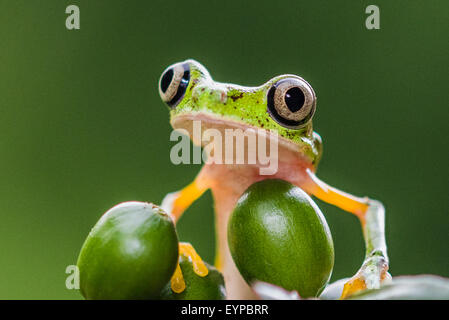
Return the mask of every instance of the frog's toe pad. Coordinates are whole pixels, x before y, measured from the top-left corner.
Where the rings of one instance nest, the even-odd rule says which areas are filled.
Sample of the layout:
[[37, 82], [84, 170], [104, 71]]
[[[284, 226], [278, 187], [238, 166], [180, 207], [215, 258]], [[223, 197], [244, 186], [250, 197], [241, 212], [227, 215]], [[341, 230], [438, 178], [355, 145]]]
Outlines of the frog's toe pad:
[[[190, 243], [181, 242], [179, 245], [179, 256], [183, 255], [189, 258], [192, 263], [194, 272], [199, 276], [203, 277], [207, 276], [209, 271], [203, 261]], [[186, 287], [186, 285], [179, 262], [178, 263], [176, 269], [171, 279], [171, 285], [172, 291], [176, 293], [180, 293], [184, 291]]]
[[344, 299], [357, 292], [366, 289], [366, 284], [364, 279], [363, 278], [356, 275], [356, 276], [352, 278], [347, 282], [344, 285], [342, 294], [340, 298], [340, 299]]
[[179, 253], [189, 257], [192, 263], [194, 271], [198, 276], [203, 277], [204, 277], [208, 275], [208, 269], [201, 258], [190, 243], [186, 243], [182, 242], [179, 245]]
[[180, 293], [184, 291], [186, 287], [186, 286], [182, 273], [179, 263], [178, 263], [175, 271], [171, 279], [171, 287], [172, 291], [176, 293]]
[[[370, 278], [364, 276], [360, 273], [357, 274], [345, 283], [342, 294], [340, 299], [345, 299], [354, 294], [360, 291], [367, 289], [377, 289], [380, 287], [380, 283], [387, 283], [391, 281], [391, 275], [386, 271], [379, 276], [381, 277], [377, 277], [377, 281], [373, 281], [372, 274]], [[373, 285], [373, 283], [377, 283], [379, 285]]]

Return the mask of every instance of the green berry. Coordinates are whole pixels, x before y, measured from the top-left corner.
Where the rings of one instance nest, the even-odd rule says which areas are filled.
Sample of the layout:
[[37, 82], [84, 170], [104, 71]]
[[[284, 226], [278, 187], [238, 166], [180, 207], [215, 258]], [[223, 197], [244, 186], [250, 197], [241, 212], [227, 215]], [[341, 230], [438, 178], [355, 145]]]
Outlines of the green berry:
[[80, 272], [80, 286], [81, 292], [86, 299], [156, 299], [160, 292], [175, 270], [178, 258], [178, 239], [172, 219], [160, 208], [150, 203], [134, 202], [125, 202], [112, 208], [104, 214], [91, 231], [84, 243], [77, 262]]
[[310, 197], [301, 189], [287, 182], [280, 180], [264, 180], [251, 185], [240, 198], [231, 216], [228, 226], [228, 242], [233, 259], [244, 279], [250, 284], [257, 280], [274, 284], [289, 290], [295, 290], [303, 297], [316, 297], [324, 288], [328, 282], [332, 272], [334, 260], [334, 251], [332, 237], [326, 221], [320, 210]]

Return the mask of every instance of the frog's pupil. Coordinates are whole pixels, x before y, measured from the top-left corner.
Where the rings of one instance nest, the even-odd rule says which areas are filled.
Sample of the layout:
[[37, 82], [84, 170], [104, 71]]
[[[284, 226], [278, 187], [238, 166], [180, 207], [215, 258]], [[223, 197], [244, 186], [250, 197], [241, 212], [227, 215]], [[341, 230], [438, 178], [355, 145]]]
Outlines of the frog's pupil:
[[297, 87], [294, 87], [290, 89], [285, 93], [285, 102], [287, 106], [291, 112], [296, 112], [300, 110], [303, 106], [305, 101], [305, 97], [304, 94], [301, 89]]
[[161, 90], [164, 94], [165, 93], [169, 86], [173, 78], [174, 72], [172, 68], [171, 68], [165, 72], [162, 77], [161, 82]]

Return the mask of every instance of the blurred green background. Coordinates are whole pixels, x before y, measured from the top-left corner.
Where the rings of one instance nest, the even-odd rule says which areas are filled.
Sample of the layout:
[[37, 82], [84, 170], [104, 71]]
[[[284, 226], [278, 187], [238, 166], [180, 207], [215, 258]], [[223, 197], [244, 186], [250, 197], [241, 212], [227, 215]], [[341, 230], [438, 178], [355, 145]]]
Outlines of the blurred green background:
[[[313, 126], [324, 140], [324, 154], [318, 173], [321, 179], [346, 191], [383, 200], [386, 207], [386, 226], [392, 275], [427, 273], [449, 276], [448, 143], [449, 95], [448, 85], [449, 29], [449, 1], [255, 1], [250, 3], [239, 1], [50, 1], [0, 0], [0, 298], [78, 299], [81, 294], [65, 289], [65, 266], [75, 264], [79, 250], [90, 229], [106, 209], [122, 201], [133, 200], [160, 202], [165, 193], [177, 190], [191, 181], [199, 169], [198, 165], [172, 165], [169, 156], [170, 150], [168, 112], [158, 95], [157, 81], [164, 68], [174, 62], [192, 57], [205, 64], [215, 79], [246, 85], [258, 85], [281, 73], [300, 74], [311, 83], [319, 98]], [[334, 280], [354, 274], [362, 262], [364, 249], [359, 221], [352, 215], [318, 201], [330, 225], [336, 249]], [[178, 224], [181, 240], [191, 241], [206, 260], [213, 261], [214, 249], [212, 198], [209, 192], [190, 208]], [[65, 8], [71, 4], [79, 5], [81, 13], [81, 30], [68, 31], [65, 27]], [[365, 6], [374, 3], [381, 9], [381, 30], [365, 29]]]

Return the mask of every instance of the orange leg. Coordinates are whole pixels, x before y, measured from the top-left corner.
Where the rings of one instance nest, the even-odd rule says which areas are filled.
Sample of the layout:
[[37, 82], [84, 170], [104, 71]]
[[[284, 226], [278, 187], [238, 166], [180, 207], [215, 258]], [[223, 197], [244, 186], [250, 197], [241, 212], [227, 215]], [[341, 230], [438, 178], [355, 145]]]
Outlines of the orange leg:
[[161, 208], [171, 215], [176, 224], [177, 222], [185, 210], [206, 191], [209, 187], [208, 181], [202, 177], [200, 173], [195, 179], [194, 181], [181, 190], [179, 191], [167, 194], [162, 201]]
[[385, 211], [381, 202], [367, 198], [359, 198], [332, 187], [317, 178], [313, 172], [308, 169], [307, 172], [310, 178], [310, 182], [303, 186], [305, 191], [328, 203], [332, 204], [344, 210], [355, 214], [360, 220], [362, 227], [365, 241], [366, 253], [364, 262], [358, 272], [345, 284], [341, 298], [341, 300], [360, 290], [379, 288], [381, 281], [391, 278], [388, 272], [388, 260], [384, 229], [384, 219]]
[[[181, 190], [177, 192], [167, 194], [163, 200], [161, 206], [161, 208], [171, 215], [175, 223], [177, 222], [185, 210], [209, 188], [206, 180], [202, 178], [201, 174], [190, 184]], [[192, 262], [194, 271], [197, 275], [202, 277], [207, 276], [208, 270], [204, 263], [191, 244], [187, 243], [179, 243], [179, 255], [184, 255], [189, 257]], [[184, 291], [186, 286], [183, 277], [179, 262], [176, 269], [171, 279], [171, 285], [173, 292], [180, 293]]]

